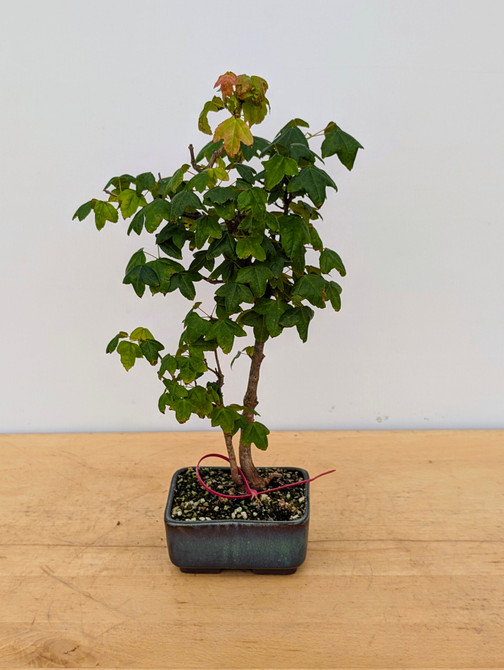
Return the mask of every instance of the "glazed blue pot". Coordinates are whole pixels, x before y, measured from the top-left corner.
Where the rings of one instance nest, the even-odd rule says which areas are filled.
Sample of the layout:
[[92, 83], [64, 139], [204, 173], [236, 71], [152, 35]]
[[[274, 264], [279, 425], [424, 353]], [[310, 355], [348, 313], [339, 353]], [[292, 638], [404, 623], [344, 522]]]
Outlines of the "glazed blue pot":
[[[259, 574], [292, 574], [303, 563], [307, 550], [309, 517], [309, 483], [303, 484], [306, 506], [303, 516], [298, 519], [287, 521], [218, 520], [210, 521], [185, 521], [174, 518], [171, 514], [177, 479], [188, 468], [182, 468], [173, 475], [168, 497], [164, 518], [169, 557], [173, 564], [183, 572], [200, 573], [217, 573], [223, 570], [250, 570]], [[300, 468], [280, 468], [301, 473], [303, 479], [309, 479], [308, 472]], [[226, 470], [230, 468], [218, 468]]]

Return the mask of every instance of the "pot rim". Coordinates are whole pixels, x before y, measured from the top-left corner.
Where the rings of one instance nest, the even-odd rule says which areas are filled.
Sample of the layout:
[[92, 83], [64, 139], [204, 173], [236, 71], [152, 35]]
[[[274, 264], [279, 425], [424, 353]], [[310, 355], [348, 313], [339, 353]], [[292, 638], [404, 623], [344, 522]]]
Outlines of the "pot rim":
[[[201, 521], [197, 520], [185, 520], [175, 519], [171, 514], [171, 509], [175, 492], [175, 484], [179, 474], [186, 471], [191, 468], [195, 470], [197, 466], [187, 466], [178, 469], [173, 474], [170, 486], [169, 493], [164, 515], [165, 523], [172, 526], [183, 526], [187, 527], [196, 526], [200, 527], [205, 526], [223, 525], [228, 526], [245, 526], [249, 527], [268, 526], [293, 526], [306, 524], [309, 518], [309, 481], [303, 485], [305, 493], [305, 510], [302, 516], [297, 519], [289, 520], [279, 520], [217, 519]], [[304, 479], [309, 479], [309, 474], [304, 468], [287, 466], [262, 466], [265, 467], [274, 467], [280, 470], [294, 470], [302, 474]], [[202, 466], [206, 468], [224, 470], [231, 470], [226, 466]]]

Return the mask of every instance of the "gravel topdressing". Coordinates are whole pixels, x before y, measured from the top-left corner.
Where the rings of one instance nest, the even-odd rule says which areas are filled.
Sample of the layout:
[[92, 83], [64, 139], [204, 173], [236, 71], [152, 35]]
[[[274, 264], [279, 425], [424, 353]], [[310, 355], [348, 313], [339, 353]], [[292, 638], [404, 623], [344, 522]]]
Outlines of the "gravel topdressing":
[[[258, 498], [227, 499], [215, 495], [205, 490], [198, 482], [194, 468], [188, 468], [177, 477], [175, 493], [170, 515], [176, 520], [191, 521], [233, 520], [240, 521], [284, 521], [300, 519], [303, 515], [306, 507], [306, 485], [300, 485], [269, 493], [260, 493]], [[214, 490], [230, 495], [240, 495], [244, 491], [239, 491], [234, 484], [227, 468], [200, 467], [200, 474], [204, 482]], [[269, 489], [303, 480], [303, 476], [299, 471], [282, 469], [258, 468], [262, 477], [275, 473], [275, 477], [270, 481]]]

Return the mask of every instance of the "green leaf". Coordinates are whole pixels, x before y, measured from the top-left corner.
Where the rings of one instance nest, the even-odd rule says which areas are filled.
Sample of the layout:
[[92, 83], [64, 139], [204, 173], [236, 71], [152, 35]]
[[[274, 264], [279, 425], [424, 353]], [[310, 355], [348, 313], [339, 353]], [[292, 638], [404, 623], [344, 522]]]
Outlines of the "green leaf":
[[356, 156], [359, 149], [363, 149], [362, 145], [354, 138], [339, 128], [334, 122], [330, 122], [324, 131], [325, 135], [325, 139], [322, 143], [321, 148], [322, 156], [327, 157], [336, 154], [343, 165], [350, 171], [353, 167]]
[[266, 101], [259, 104], [256, 103], [252, 100], [244, 100], [242, 107], [245, 121], [251, 126], [262, 122], [267, 114], [268, 109]]
[[[216, 185], [218, 181], [229, 181], [229, 175], [226, 169], [223, 165], [218, 165], [218, 167], [209, 168], [205, 169], [209, 176], [209, 187], [212, 188]], [[220, 159], [222, 161], [224, 160]]]
[[187, 388], [183, 385], [172, 379], [168, 379], [164, 378], [163, 383], [167, 390], [170, 395], [171, 400], [179, 398], [187, 398], [188, 394]]
[[268, 435], [270, 432], [268, 428], [260, 422], [255, 421], [249, 424], [241, 431], [241, 441], [245, 446], [255, 444], [260, 450], [266, 450], [268, 446]]
[[309, 165], [304, 168], [289, 182], [288, 191], [294, 193], [301, 191], [305, 191], [316, 206], [320, 207], [326, 199], [326, 189], [329, 185], [337, 191], [337, 186], [329, 175], [324, 171], [313, 165]]
[[186, 271], [180, 263], [168, 258], [160, 258], [153, 261], [149, 261], [146, 265], [154, 270], [159, 280], [158, 285], [151, 285], [151, 291], [153, 294], [157, 293], [161, 293], [165, 295], [172, 290], [170, 278], [175, 274]]
[[310, 237], [310, 242], [314, 250], [321, 251], [323, 250], [323, 243], [316, 229], [312, 224], [308, 224], [309, 233]]
[[213, 206], [217, 215], [222, 218], [228, 221], [232, 220], [236, 214], [235, 201], [229, 201], [223, 204], [215, 203]]
[[297, 174], [298, 170], [298, 166], [296, 160], [276, 153], [273, 157], [263, 163], [265, 171], [265, 178], [264, 183], [266, 189], [270, 190], [275, 186], [281, 182], [286, 175], [292, 176]]
[[235, 356], [233, 358], [230, 363], [230, 368], [232, 369], [235, 362], [242, 354], [244, 350], [239, 350]]
[[207, 319], [203, 318], [198, 314], [192, 310], [187, 315], [184, 320], [185, 329], [184, 333], [185, 339], [188, 343], [194, 343], [201, 337], [206, 335], [211, 326], [211, 322]]
[[139, 235], [140, 235], [143, 229], [145, 218], [144, 208], [143, 208], [137, 212], [133, 218], [128, 228], [127, 234], [129, 235], [132, 231]]
[[232, 349], [235, 337], [241, 337], [246, 335], [245, 331], [235, 322], [229, 319], [219, 319], [213, 323], [206, 336], [206, 340], [216, 339], [219, 347], [221, 348], [224, 353], [229, 353]]
[[305, 121], [304, 120], [299, 118], [296, 118], [291, 120], [288, 124], [285, 125], [289, 126], [293, 126], [296, 127], [296, 126], [309, 128], [309, 124]]
[[144, 357], [146, 358], [151, 365], [155, 365], [157, 363], [159, 356], [159, 352], [165, 347], [161, 343], [153, 339], [142, 341], [140, 343], [140, 348]]
[[201, 206], [201, 202], [198, 196], [190, 190], [185, 189], [180, 191], [173, 197], [171, 205], [171, 220], [174, 221], [180, 217], [187, 209], [196, 209]]
[[265, 324], [269, 334], [272, 337], [277, 337], [283, 331], [283, 326], [280, 325], [282, 316], [289, 307], [287, 303], [282, 300], [266, 300], [268, 301], [261, 302], [256, 305], [254, 309], [265, 317]]
[[130, 334], [130, 340], [141, 342], [148, 340], [154, 340], [153, 336], [149, 330], [143, 327], [138, 327]]
[[305, 221], [296, 215], [288, 215], [279, 218], [280, 235], [282, 247], [289, 258], [293, 258], [297, 256], [304, 247], [310, 240], [309, 231]]
[[242, 179], [250, 184], [254, 183], [257, 173], [255, 169], [249, 166], [239, 163], [234, 166], [237, 171]]
[[214, 152], [219, 150], [224, 141], [220, 140], [216, 142], [211, 141], [204, 146], [200, 151], [196, 157], [196, 162], [200, 162], [204, 158], [209, 160]]
[[209, 182], [209, 178], [208, 171], [204, 170], [204, 171], [198, 173], [189, 180], [187, 184], [187, 188], [194, 190], [196, 190], [200, 193], [204, 192], [207, 187]]
[[308, 142], [303, 132], [298, 127], [287, 124], [276, 136], [270, 146], [279, 146], [284, 148], [290, 153], [292, 144], [301, 144], [308, 148]]
[[85, 203], [79, 207], [73, 216], [72, 219], [78, 218], [79, 221], [83, 221], [89, 214], [93, 208], [93, 202], [92, 200], [86, 203]]
[[166, 372], [173, 376], [177, 369], [177, 363], [176, 359], [173, 355], [167, 354], [161, 360], [161, 364], [158, 373], [158, 377], [161, 378], [164, 374]]
[[181, 356], [177, 358], [177, 362], [180, 373], [181, 380], [186, 384], [191, 383], [207, 371], [206, 365], [204, 361], [193, 356], [189, 357]]
[[139, 297], [142, 297], [145, 291], [145, 286], [159, 286], [159, 279], [155, 271], [147, 265], [139, 265], [134, 267], [128, 272], [126, 274], [123, 280], [123, 284], [131, 284]]
[[[183, 247], [186, 241], [187, 237], [186, 229], [184, 224], [172, 223], [168, 223], [160, 232], [156, 234], [156, 243], [164, 250], [163, 244], [170, 243], [179, 250]], [[180, 254], [175, 254], [164, 251], [169, 255], [173, 255], [177, 258], [181, 258]]]
[[166, 410], [166, 408], [169, 404], [169, 398], [168, 394], [164, 393], [159, 397], [158, 402], [158, 408], [161, 413], [164, 414]]
[[189, 266], [188, 270], [197, 272], [204, 268], [210, 272], [213, 270], [215, 263], [215, 259], [207, 256], [206, 250], [201, 251], [193, 251], [193, 259]]
[[297, 162], [304, 160], [313, 163], [316, 158], [316, 154], [312, 151], [306, 145], [299, 143], [292, 143], [290, 149], [290, 153], [292, 158]]
[[235, 244], [234, 239], [228, 232], [224, 232], [221, 239], [214, 240], [209, 246], [207, 250], [207, 254], [209, 258], [215, 258], [219, 256], [226, 256], [230, 259], [236, 258], [235, 251]]
[[141, 196], [137, 195], [136, 191], [129, 189], [125, 189], [116, 196], [118, 200], [123, 218], [124, 219], [131, 217], [143, 203], [145, 205], [145, 199]]
[[180, 398], [172, 400], [172, 408], [175, 412], [175, 415], [178, 422], [182, 424], [186, 422], [190, 417], [193, 412], [193, 408], [192, 404], [188, 399], [184, 398]]
[[222, 204], [231, 200], [234, 200], [236, 196], [236, 190], [230, 187], [214, 187], [206, 192], [204, 198], [204, 202], [213, 204], [215, 203]]
[[314, 311], [308, 306], [305, 305], [288, 309], [281, 317], [280, 324], [285, 327], [290, 327], [295, 326], [302, 341], [306, 343], [309, 324], [314, 315]]
[[346, 270], [344, 265], [339, 255], [334, 251], [328, 248], [324, 248], [320, 255], [320, 269], [322, 273], [326, 274], [330, 273], [332, 269], [336, 269], [342, 277], [346, 275]]
[[106, 348], [106, 353], [113, 353], [116, 349], [118, 345], [120, 339], [122, 339], [128, 336], [127, 332], [121, 331], [109, 342]]
[[253, 145], [254, 139], [249, 127], [246, 122], [239, 118], [231, 117], [217, 126], [212, 140], [216, 142], [221, 139], [224, 141], [224, 148], [229, 157], [233, 157], [237, 155], [240, 150], [241, 143], [249, 146]]
[[321, 308], [325, 307], [324, 293], [327, 282], [323, 277], [315, 274], [308, 274], [300, 278], [295, 284], [293, 288], [293, 293], [292, 300], [297, 301], [301, 299], [306, 299], [315, 306]]
[[342, 288], [335, 282], [331, 281], [327, 285], [326, 290], [326, 294], [332, 306], [335, 311], [339, 311], [341, 307], [341, 300], [340, 296]]
[[190, 300], [194, 300], [196, 293], [194, 286], [194, 282], [202, 277], [196, 273], [190, 272], [182, 272], [172, 275], [170, 282], [170, 290], [174, 290], [178, 289], [183, 296]]
[[240, 306], [242, 302], [250, 303], [254, 303], [254, 298], [249, 288], [240, 283], [229, 282], [220, 287], [215, 293], [215, 296], [224, 297], [226, 309], [229, 314], [235, 313], [240, 310]]
[[209, 397], [213, 403], [222, 403], [222, 395], [220, 385], [216, 382], [207, 382], [206, 387]]
[[290, 209], [296, 214], [300, 216], [308, 223], [311, 220], [317, 219], [321, 217], [316, 208], [303, 201], [298, 201], [290, 203]]
[[95, 223], [97, 229], [100, 230], [104, 227], [106, 221], [117, 222], [118, 220], [118, 212], [116, 208], [110, 203], [102, 201], [97, 200], [94, 205]]
[[170, 239], [159, 245], [162, 251], [167, 255], [178, 259], [182, 259], [182, 254], [180, 248]]
[[123, 340], [119, 344], [117, 348], [117, 352], [119, 353], [122, 365], [127, 371], [133, 367], [137, 358], [142, 358], [143, 356], [140, 347], [136, 344], [132, 342]]
[[129, 188], [130, 185], [135, 183], [135, 177], [128, 174], [122, 174], [124, 175], [114, 177], [110, 179], [106, 185], [104, 190], [107, 190], [111, 185], [120, 191]]
[[213, 412], [211, 418], [211, 425], [215, 427], [219, 427], [227, 434], [233, 434], [236, 432], [235, 427], [236, 422], [240, 420], [240, 416], [237, 411], [228, 407], [216, 407]]
[[283, 273], [284, 267], [288, 265], [288, 259], [278, 250], [273, 257], [267, 261], [267, 265], [270, 269], [272, 273], [274, 278], [279, 278]]
[[147, 205], [141, 210], [145, 217], [145, 227], [148, 233], [154, 233], [157, 229], [163, 220], [169, 221], [171, 216], [171, 208], [170, 203], [163, 199], [157, 198]]
[[238, 321], [240, 325], [252, 326], [255, 339], [260, 342], [266, 342], [270, 335], [266, 323], [264, 315], [258, 313], [255, 308], [239, 314]]
[[154, 176], [151, 172], [147, 172], [137, 175], [136, 180], [137, 192], [140, 193], [145, 190], [149, 191], [151, 192], [156, 184], [156, 180]]
[[237, 201], [237, 205], [240, 210], [246, 212], [250, 212], [255, 218], [260, 220], [263, 219], [266, 213], [266, 205], [267, 195], [263, 189], [256, 187], [251, 187], [251, 188], [241, 192], [238, 196]]
[[126, 275], [135, 267], [140, 265], [144, 265], [146, 262], [146, 257], [143, 249], [140, 249], [134, 253], [130, 259], [126, 267], [125, 274]]
[[266, 290], [268, 281], [273, 275], [272, 271], [265, 265], [258, 263], [256, 263], [239, 270], [236, 277], [236, 282], [243, 284], [248, 284], [252, 290], [253, 294], [257, 297], [263, 296]]
[[[254, 216], [250, 213], [245, 216], [245, 217], [240, 223], [237, 230], [252, 234], [258, 234], [258, 237], [262, 237], [265, 230], [265, 219], [259, 220], [253, 217]], [[267, 241], [265, 237], [263, 241]]]
[[169, 194], [174, 194], [182, 183], [186, 172], [190, 168], [190, 164], [183, 164], [180, 168], [176, 170], [172, 176], [168, 178], [164, 178], [159, 181], [158, 195], [165, 197]]
[[200, 131], [211, 136], [212, 132], [208, 120], [207, 116], [210, 111], [216, 112], [224, 108], [224, 104], [221, 98], [216, 96], [210, 101], [206, 102], [198, 120], [198, 127]]
[[252, 148], [243, 144], [242, 148], [242, 152], [244, 157], [246, 161], [250, 161], [253, 157], [258, 155], [264, 153], [266, 149], [272, 145], [268, 140], [254, 135]]
[[239, 259], [244, 259], [249, 258], [251, 255], [259, 261], [262, 261], [266, 260], [266, 253], [264, 249], [261, 245], [261, 238], [250, 236], [248, 237], [238, 238], [236, 242], [236, 253]]
[[196, 221], [194, 226], [195, 230], [195, 243], [197, 248], [201, 249], [205, 243], [209, 238], [216, 239], [221, 239], [223, 232], [218, 222], [218, 217], [213, 216], [204, 215]]
[[275, 234], [279, 233], [279, 228], [278, 217], [271, 212], [267, 212], [264, 222], [266, 227], [273, 233]]
[[213, 408], [212, 400], [213, 395], [212, 391], [201, 386], [197, 386], [189, 390], [188, 398], [192, 405], [194, 413], [201, 417], [207, 417], [211, 415]]

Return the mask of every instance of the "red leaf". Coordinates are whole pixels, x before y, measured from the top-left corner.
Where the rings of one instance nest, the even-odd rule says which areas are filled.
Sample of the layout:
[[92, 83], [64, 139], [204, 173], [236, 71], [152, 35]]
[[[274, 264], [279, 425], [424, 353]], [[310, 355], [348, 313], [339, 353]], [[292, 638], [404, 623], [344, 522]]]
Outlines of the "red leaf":
[[233, 87], [237, 77], [233, 72], [228, 71], [224, 74], [220, 76], [214, 86], [213, 88], [220, 87], [222, 93], [223, 99], [230, 96], [233, 92]]

